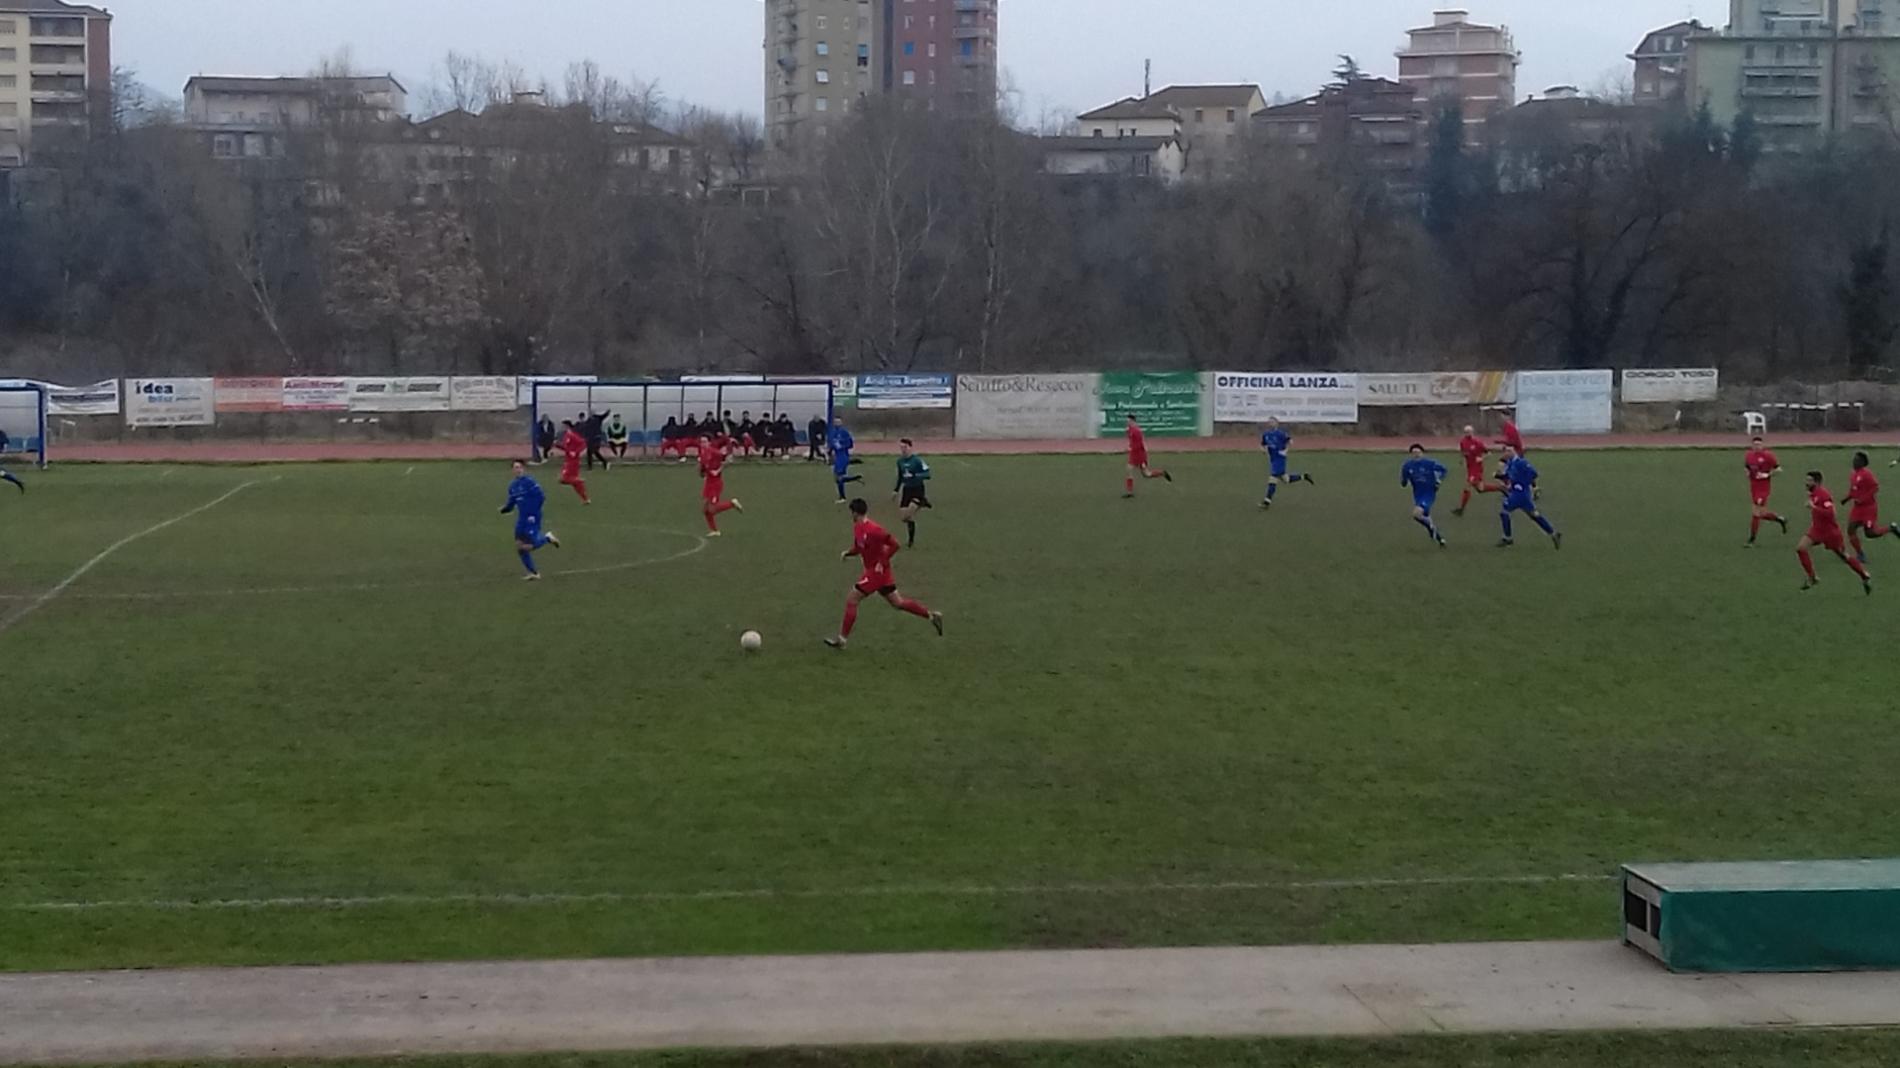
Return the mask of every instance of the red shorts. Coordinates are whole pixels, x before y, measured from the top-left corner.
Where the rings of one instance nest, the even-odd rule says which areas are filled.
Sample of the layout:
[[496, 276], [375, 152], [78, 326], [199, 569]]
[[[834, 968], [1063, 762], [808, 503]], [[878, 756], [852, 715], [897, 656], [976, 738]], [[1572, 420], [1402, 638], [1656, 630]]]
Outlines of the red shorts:
[[567, 465], [563, 467], [560, 479], [561, 483], [566, 484], [571, 484], [581, 480], [580, 466], [576, 463], [571, 465]]
[[1871, 527], [1879, 525], [1879, 512], [1877, 504], [1856, 504], [1851, 508], [1849, 516], [1849, 523]]
[[1771, 494], [1771, 482], [1767, 480], [1751, 480], [1750, 487], [1750, 493], [1753, 504], [1758, 507], [1767, 507]]
[[1485, 473], [1481, 464], [1476, 466], [1467, 465], [1466, 478], [1467, 482], [1472, 485], [1482, 485], [1486, 480]]
[[714, 502], [722, 498], [724, 490], [723, 476], [705, 479], [702, 490], [702, 497], [705, 501]]
[[1825, 528], [1810, 528], [1805, 536], [1808, 541], [1817, 546], [1839, 553], [1845, 551], [1845, 539], [1839, 526]]
[[1137, 468], [1144, 468], [1148, 465], [1149, 459], [1145, 452], [1128, 454], [1127, 462], [1130, 467]]
[[863, 596], [871, 596], [885, 594], [895, 591], [896, 586], [893, 574], [888, 569], [877, 572], [865, 572], [855, 585], [855, 589]]

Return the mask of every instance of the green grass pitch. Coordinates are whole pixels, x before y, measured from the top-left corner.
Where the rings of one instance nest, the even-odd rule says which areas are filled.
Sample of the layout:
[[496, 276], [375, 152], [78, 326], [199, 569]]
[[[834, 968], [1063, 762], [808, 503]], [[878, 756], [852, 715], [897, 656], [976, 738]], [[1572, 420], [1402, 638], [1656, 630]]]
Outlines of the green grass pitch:
[[[1802, 594], [1791, 534], [1744, 553], [1748, 509], [1739, 452], [1541, 454], [1546, 508], [1569, 536], [1561, 553], [1522, 523], [1516, 549], [1498, 551], [1494, 496], [1447, 525], [1452, 547], [1439, 551], [1409, 519], [1396, 456], [1297, 454], [1319, 485], [1284, 487], [1274, 512], [1259, 512], [1261, 460], [1241, 454], [1167, 458], [1179, 478], [1122, 501], [1117, 457], [939, 459], [919, 548], [895, 562], [904, 590], [949, 613], [949, 634], [870, 602], [848, 653], [823, 649], [857, 568], [837, 560], [850, 531], [824, 472], [802, 465], [733, 465], [727, 486], [749, 506], [705, 544], [692, 471], [675, 465], [596, 475], [588, 510], [539, 467], [566, 550], [542, 553], [549, 581], [521, 583], [502, 503], [506, 465], [444, 464], [210, 468], [58, 467], [0, 495], [0, 610], [17, 614], [111, 544], [260, 479], [222, 504], [123, 546], [0, 635], [0, 968], [487, 957], [1612, 936], [1618, 914], [1610, 874], [1619, 860], [1887, 855], [1900, 850], [1895, 638], [1900, 609], [1900, 543], [1873, 542], [1874, 598], [1829, 557], [1820, 590]], [[1819, 465], [1844, 484], [1847, 452], [1783, 453], [1790, 472]], [[887, 460], [862, 467], [879, 517], [891, 521]], [[1784, 476], [1776, 504], [1801, 515], [1799, 480]], [[738, 634], [763, 632], [764, 652], [742, 655]]]

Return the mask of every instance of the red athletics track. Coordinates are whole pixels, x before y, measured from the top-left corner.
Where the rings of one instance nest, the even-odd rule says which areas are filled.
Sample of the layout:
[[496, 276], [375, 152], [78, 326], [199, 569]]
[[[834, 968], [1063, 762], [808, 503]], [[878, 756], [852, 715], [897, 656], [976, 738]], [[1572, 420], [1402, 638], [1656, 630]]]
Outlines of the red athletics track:
[[[55, 445], [50, 458], [56, 462], [168, 463], [255, 463], [278, 462], [503, 460], [523, 454], [520, 445], [497, 443], [410, 442], [313, 443], [232, 441], [183, 443], [153, 442]], [[1529, 450], [1632, 448], [1744, 448], [1748, 436], [1738, 433], [1674, 433], [1530, 437]], [[1025, 441], [922, 439], [916, 444], [925, 455], [1121, 454], [1125, 444], [1119, 436], [1101, 440]], [[1298, 439], [1299, 451], [1402, 452], [1416, 439], [1437, 451], [1456, 452], [1455, 438], [1367, 437], [1308, 435]], [[1867, 447], [1900, 439], [1900, 432], [1771, 434], [1770, 441], [1775, 447]], [[1256, 440], [1245, 435], [1208, 438], [1155, 439], [1150, 443], [1156, 454], [1250, 452], [1257, 450]], [[872, 455], [894, 454], [897, 442], [860, 440], [857, 452]]]

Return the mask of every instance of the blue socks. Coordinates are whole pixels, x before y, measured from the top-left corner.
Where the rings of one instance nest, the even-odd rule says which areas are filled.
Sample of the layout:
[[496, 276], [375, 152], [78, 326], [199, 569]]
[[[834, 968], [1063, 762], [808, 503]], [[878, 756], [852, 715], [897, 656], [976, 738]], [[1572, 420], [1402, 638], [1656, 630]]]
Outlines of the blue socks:
[[1504, 539], [1509, 540], [1513, 538], [1513, 531], [1511, 517], [1509, 511], [1500, 512], [1500, 517]]
[[1266, 489], [1266, 499], [1271, 502], [1276, 496], [1278, 485], [1278, 481], [1270, 481]]
[[1538, 513], [1533, 516], [1534, 522], [1548, 535], [1554, 535], [1555, 533], [1553, 526], [1545, 517]]
[[1428, 516], [1423, 518], [1415, 518], [1415, 521], [1425, 529], [1435, 542], [1439, 537], [1435, 522]]
[[533, 559], [532, 552], [527, 550], [518, 550], [518, 555], [527, 573], [531, 575], [538, 573]]
[[0, 479], [18, 486], [23, 487], [23, 483], [9, 472], [0, 469]]

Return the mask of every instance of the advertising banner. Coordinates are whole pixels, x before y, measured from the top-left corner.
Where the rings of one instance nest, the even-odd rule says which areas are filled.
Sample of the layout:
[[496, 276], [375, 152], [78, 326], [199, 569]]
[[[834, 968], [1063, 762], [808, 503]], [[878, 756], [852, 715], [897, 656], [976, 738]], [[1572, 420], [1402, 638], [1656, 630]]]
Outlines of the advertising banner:
[[458, 376], [450, 379], [450, 408], [457, 411], [511, 411], [520, 406], [518, 401], [519, 387], [515, 377], [505, 376], [471, 377]]
[[1518, 377], [1517, 423], [1524, 432], [1568, 433], [1607, 433], [1613, 429], [1613, 396], [1616, 375], [1611, 370], [1585, 370], [1581, 371], [1521, 372]]
[[284, 379], [257, 377], [222, 377], [214, 379], [214, 394], [215, 410], [220, 413], [255, 412], [277, 412], [283, 409], [283, 395]]
[[304, 377], [284, 379], [282, 386], [282, 408], [286, 411], [347, 411], [349, 396], [349, 379], [341, 377]]
[[833, 392], [833, 406], [840, 409], [851, 409], [859, 406], [858, 388], [860, 383], [856, 375], [832, 376]]
[[1627, 403], [1711, 401], [1717, 398], [1719, 383], [1719, 370], [1714, 368], [1694, 369], [1629, 369], [1622, 372], [1622, 400]]
[[80, 416], [117, 415], [120, 411], [120, 382], [116, 379], [106, 380], [87, 386], [66, 386], [32, 379], [6, 379], [0, 381], [4, 385], [37, 387], [46, 395], [48, 416]]
[[1084, 439], [1096, 436], [1098, 375], [1091, 374], [1058, 374], [1050, 375], [960, 375], [956, 383], [956, 436], [979, 439]]
[[1194, 437], [1203, 434], [1205, 377], [1196, 372], [1150, 373], [1110, 372], [1100, 375], [1098, 434], [1103, 437], [1119, 437], [1125, 433], [1125, 416], [1134, 414], [1149, 437]]
[[1214, 417], [1216, 422], [1237, 423], [1259, 423], [1270, 417], [1292, 423], [1357, 423], [1359, 416], [1359, 384], [1357, 375], [1324, 373], [1265, 373], [1221, 372], [1214, 375]]
[[534, 387], [538, 384], [581, 384], [598, 382], [598, 376], [590, 375], [531, 375], [517, 377], [517, 407], [529, 407], [534, 401]]
[[857, 407], [864, 409], [948, 409], [953, 407], [955, 384], [954, 375], [933, 373], [862, 374], [857, 380]]
[[215, 421], [214, 380], [209, 378], [189, 378], [185, 379], [129, 379], [126, 383], [124, 410], [126, 426], [136, 428], [150, 428], [212, 425]]
[[1516, 399], [1515, 373], [1503, 371], [1467, 371], [1388, 374], [1359, 374], [1358, 403], [1362, 406], [1419, 406], [1512, 404]]
[[423, 377], [351, 377], [348, 405], [350, 412], [394, 412], [445, 411], [450, 410], [449, 378], [442, 376]]

